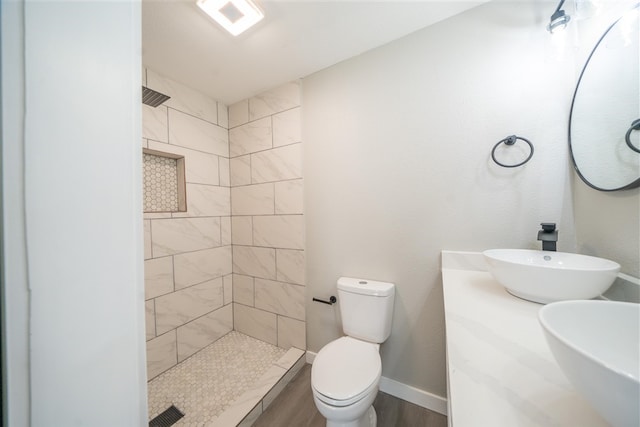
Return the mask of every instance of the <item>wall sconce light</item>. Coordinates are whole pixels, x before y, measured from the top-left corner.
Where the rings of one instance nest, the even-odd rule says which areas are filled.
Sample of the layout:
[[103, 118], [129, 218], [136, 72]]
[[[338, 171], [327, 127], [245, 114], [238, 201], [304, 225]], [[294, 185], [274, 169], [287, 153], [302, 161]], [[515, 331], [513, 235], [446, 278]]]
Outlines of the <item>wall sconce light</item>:
[[250, 0], [198, 0], [197, 5], [220, 25], [230, 33], [235, 36], [240, 34], [263, 19], [264, 15], [260, 9]]
[[565, 14], [565, 10], [560, 10], [566, 0], [560, 0], [559, 4], [555, 11], [551, 16], [550, 21], [547, 27], [548, 32], [553, 33], [558, 30], [563, 30], [567, 25], [570, 20], [570, 16]]

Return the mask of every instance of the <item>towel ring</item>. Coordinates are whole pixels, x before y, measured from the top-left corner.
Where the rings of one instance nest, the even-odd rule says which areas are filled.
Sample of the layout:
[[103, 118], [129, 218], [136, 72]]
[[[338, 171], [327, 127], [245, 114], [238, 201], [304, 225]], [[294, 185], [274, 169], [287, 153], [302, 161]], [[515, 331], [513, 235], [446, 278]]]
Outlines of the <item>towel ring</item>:
[[626, 133], [625, 138], [626, 143], [630, 149], [631, 148], [634, 151], [640, 153], [640, 149], [636, 148], [631, 142], [630, 136], [632, 131], [635, 130], [640, 130], [640, 119], [635, 119], [637, 120], [634, 120]]
[[[491, 156], [494, 162], [500, 166], [507, 168], [511, 168], [516, 167], [523, 165], [529, 161], [532, 157], [534, 152], [534, 148], [532, 144], [528, 139], [514, 135], [511, 135], [499, 141], [493, 148], [491, 152]], [[507, 165], [502, 163], [497, 160], [495, 156], [495, 152], [498, 146], [503, 143], [506, 145], [511, 146], [515, 144], [517, 140], [521, 140], [525, 142], [529, 145], [530, 149], [530, 154], [523, 162], [511, 165]]]

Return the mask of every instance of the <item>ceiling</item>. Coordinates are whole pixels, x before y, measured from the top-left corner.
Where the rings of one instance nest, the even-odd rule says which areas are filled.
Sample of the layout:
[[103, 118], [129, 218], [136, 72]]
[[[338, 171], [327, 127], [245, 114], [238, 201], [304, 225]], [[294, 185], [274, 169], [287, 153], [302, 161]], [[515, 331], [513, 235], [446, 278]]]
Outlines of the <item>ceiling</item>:
[[142, 0], [142, 56], [144, 64], [157, 72], [202, 92], [217, 100], [229, 105], [289, 81], [304, 77], [329, 66], [377, 47], [483, 3], [488, 0], [463, 1], [459, 0], [414, 0], [410, 1], [392, 0], [295, 0], [291, 1], [263, 0], [257, 3], [265, 14], [264, 20], [236, 38], [227, 33], [197, 7], [194, 0]]

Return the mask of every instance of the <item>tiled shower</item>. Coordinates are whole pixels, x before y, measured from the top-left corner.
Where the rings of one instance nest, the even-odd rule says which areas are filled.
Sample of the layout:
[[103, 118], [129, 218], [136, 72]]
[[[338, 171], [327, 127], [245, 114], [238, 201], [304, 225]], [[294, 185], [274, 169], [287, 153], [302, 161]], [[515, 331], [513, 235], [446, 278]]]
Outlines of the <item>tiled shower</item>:
[[197, 353], [233, 330], [281, 348], [306, 348], [305, 319], [303, 189], [300, 120], [300, 90], [298, 81], [290, 83], [227, 107], [205, 95], [158, 74], [146, 68], [143, 72], [143, 85], [172, 97], [156, 109], [143, 105], [143, 148], [184, 157], [186, 198], [186, 212], [157, 212], [144, 214], [146, 327], [148, 380], [152, 379]]

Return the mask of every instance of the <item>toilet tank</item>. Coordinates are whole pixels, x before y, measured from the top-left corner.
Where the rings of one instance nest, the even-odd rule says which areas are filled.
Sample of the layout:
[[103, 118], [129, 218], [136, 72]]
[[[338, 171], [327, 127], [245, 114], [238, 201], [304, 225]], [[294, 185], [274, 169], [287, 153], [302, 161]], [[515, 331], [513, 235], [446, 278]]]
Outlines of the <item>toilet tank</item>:
[[342, 277], [337, 280], [338, 300], [343, 326], [343, 332], [348, 336], [370, 342], [377, 343], [382, 343], [389, 337], [391, 330], [395, 291], [395, 284], [364, 279]]

